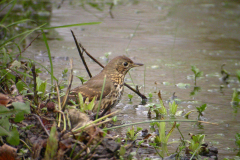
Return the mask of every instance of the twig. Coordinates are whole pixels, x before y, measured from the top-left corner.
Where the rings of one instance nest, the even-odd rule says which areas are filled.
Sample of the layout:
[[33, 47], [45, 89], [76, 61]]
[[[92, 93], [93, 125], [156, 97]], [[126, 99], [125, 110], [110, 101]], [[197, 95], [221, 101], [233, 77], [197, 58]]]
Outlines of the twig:
[[143, 94], [142, 94], [138, 91], [133, 88], [126, 83], [123, 84], [138, 95], [143, 99], [147, 99], [147, 97]]
[[29, 45], [25, 47], [16, 57], [12, 62], [9, 63], [11, 63], [16, 60], [17, 60], [17, 59], [22, 53], [26, 51], [26, 49], [30, 47], [31, 45], [42, 33], [40, 33], [28, 44]]
[[81, 44], [80, 42], [79, 45], [82, 49], [83, 51], [84, 52], [95, 62], [103, 68], [104, 68], [104, 66], [90, 54], [89, 54], [86, 50]]
[[32, 70], [31, 68], [33, 76], [34, 90], [34, 101], [35, 105], [38, 105], [38, 101], [37, 88], [36, 75], [35, 66], [36, 65], [32, 63]]
[[[55, 84], [57, 93], [58, 101], [58, 110], [61, 111], [62, 111], [61, 102], [59, 91], [59, 89], [57, 84], [56, 82], [56, 86]], [[58, 127], [60, 127], [61, 121], [61, 114], [60, 112], [58, 119], [59, 117], [58, 123]]]
[[62, 111], [64, 112], [66, 104], [68, 100], [69, 95], [72, 83], [73, 77], [73, 63], [72, 59], [70, 59], [70, 63], [71, 69], [69, 80], [69, 85], [66, 91], [64, 98], [62, 102]]
[[109, 13], [112, 19], [114, 19], [114, 17], [112, 13], [112, 9], [114, 5], [114, 3], [111, 3], [109, 10]]
[[30, 147], [31, 146], [27, 146], [29, 145], [24, 141], [21, 139], [19, 139], [28, 149], [32, 154], [32, 151]]
[[47, 130], [42, 122], [42, 121], [38, 115], [34, 114], [31, 114], [34, 116], [38, 119], [42, 127], [48, 136], [50, 136], [49, 132]]
[[[84, 52], [95, 62], [100, 66], [103, 68], [105, 67], [97, 60], [87, 52], [85, 48], [80, 44], [82, 43], [79, 43], [79, 46], [82, 48], [83, 52]], [[147, 97], [139, 92], [139, 91], [136, 90], [127, 84], [125, 83], [123, 84], [138, 95], [143, 99], [147, 99]]]
[[72, 35], [74, 39], [76, 45], [80, 56], [85, 67], [87, 71], [90, 78], [92, 77], [92, 76], [89, 70], [87, 65], [83, 56], [83, 52], [81, 50], [79, 46], [76, 38], [72, 30], [71, 31]]

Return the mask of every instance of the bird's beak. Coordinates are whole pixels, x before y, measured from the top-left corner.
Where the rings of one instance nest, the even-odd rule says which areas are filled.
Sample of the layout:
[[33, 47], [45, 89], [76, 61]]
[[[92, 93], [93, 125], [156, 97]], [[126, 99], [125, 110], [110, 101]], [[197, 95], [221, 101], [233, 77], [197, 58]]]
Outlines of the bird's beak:
[[134, 63], [133, 62], [132, 67], [136, 67], [143, 66], [145, 64], [138, 63]]

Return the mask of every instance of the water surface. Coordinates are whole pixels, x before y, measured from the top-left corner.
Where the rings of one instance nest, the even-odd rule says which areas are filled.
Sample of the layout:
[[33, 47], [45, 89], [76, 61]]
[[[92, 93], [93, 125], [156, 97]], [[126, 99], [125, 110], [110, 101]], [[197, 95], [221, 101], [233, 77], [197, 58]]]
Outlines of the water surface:
[[[75, 27], [71, 28], [74, 32], [76, 36], [90, 54], [97, 58], [105, 65], [107, 63], [101, 58], [106, 53], [111, 52], [110, 59], [119, 55], [127, 55], [135, 61], [144, 63], [145, 67], [140, 67], [135, 69], [130, 72], [134, 83], [141, 87], [140, 91], [146, 94], [153, 93], [153, 102], [157, 102], [157, 96], [155, 93], [160, 90], [165, 101], [175, 92], [177, 97], [183, 101], [179, 106], [179, 110], [183, 110], [187, 112], [191, 110], [196, 110], [195, 107], [205, 103], [208, 105], [203, 118], [207, 121], [217, 123], [219, 125], [204, 124], [200, 127], [192, 123], [181, 123], [180, 127], [185, 138], [190, 139], [187, 135], [190, 132], [194, 134], [206, 134], [205, 141], [219, 149], [219, 159], [226, 157], [232, 157], [236, 155], [234, 138], [235, 134], [240, 132], [239, 108], [232, 108], [230, 103], [232, 98], [233, 88], [239, 88], [239, 84], [236, 77], [236, 71], [240, 69], [240, 32], [239, 28], [240, 20], [240, 3], [237, 1], [226, 2], [222, 0], [216, 1], [212, 0], [206, 1], [202, 0], [188, 1], [174, 0], [162, 1], [140, 1], [137, 3], [125, 2], [114, 7], [112, 11], [114, 18], [113, 20], [108, 13], [108, 5], [106, 5], [103, 12], [87, 6], [86, 7], [88, 11], [84, 10], [77, 2], [73, 1], [73, 5], [69, 5], [67, 1], [62, 4], [60, 9], [53, 7], [51, 22], [51, 26], [100, 21], [102, 23], [98, 25]], [[69, 68], [69, 58], [73, 59], [75, 75], [80, 75], [88, 78], [87, 74], [81, 62], [69, 28], [57, 29], [57, 34], [50, 34], [48, 41], [54, 61], [54, 68], [55, 76], [61, 78], [61, 73], [65, 68]], [[141, 99], [126, 87], [122, 101], [117, 108], [122, 110], [119, 116], [121, 123], [126, 123], [143, 121], [148, 120], [146, 113], [148, 109], [141, 105]], [[31, 47], [27, 50], [27, 54], [33, 56], [44, 65], [49, 66], [45, 45], [42, 40], [33, 43]], [[193, 90], [194, 84], [192, 77], [191, 65], [195, 65], [204, 73], [202, 77], [197, 80], [197, 85], [202, 88], [195, 96], [189, 96]], [[231, 83], [227, 85], [220, 81], [221, 75], [220, 70], [223, 63], [226, 63], [225, 69], [231, 73]], [[93, 75], [97, 74], [102, 69], [88, 58], [87, 58], [85, 58]], [[182, 89], [175, 85], [179, 83], [183, 83], [190, 84], [190, 88]], [[174, 134], [170, 137], [170, 141], [179, 139], [180, 135], [175, 129]], [[73, 87], [79, 86], [80, 82], [75, 76], [73, 83]], [[129, 93], [134, 94], [131, 105], [129, 102], [127, 95]], [[176, 150], [175, 145], [169, 145], [170, 154]], [[190, 119], [196, 119], [198, 112], [194, 112], [190, 115]], [[131, 83], [130, 76], [127, 75], [126, 82]], [[142, 128], [149, 128], [149, 124], [143, 124]], [[144, 71], [146, 68], [145, 82], [144, 86]], [[126, 130], [122, 129], [120, 134], [124, 134]], [[224, 88], [220, 90], [222, 84]]]

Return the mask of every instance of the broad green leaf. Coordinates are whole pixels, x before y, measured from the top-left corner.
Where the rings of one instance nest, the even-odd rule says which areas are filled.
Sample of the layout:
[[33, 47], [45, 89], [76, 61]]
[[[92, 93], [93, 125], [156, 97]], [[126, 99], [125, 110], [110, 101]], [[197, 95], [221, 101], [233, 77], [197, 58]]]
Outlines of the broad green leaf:
[[21, 112], [19, 112], [15, 115], [14, 122], [22, 122], [20, 121], [24, 120], [24, 113], [20, 111]]
[[0, 136], [3, 136], [8, 135], [9, 131], [5, 128], [4, 129], [1, 125], [0, 127]]
[[19, 93], [23, 91], [23, 90], [27, 88], [27, 85], [23, 82], [22, 81], [18, 81], [16, 84], [16, 86], [18, 90]]
[[18, 131], [16, 127], [13, 127], [11, 131], [9, 132], [8, 133], [7, 142], [12, 145], [16, 145], [15, 146], [19, 144], [19, 135]]
[[22, 111], [24, 113], [29, 114], [30, 112], [30, 107], [29, 102], [21, 103], [23, 102], [13, 102], [12, 105], [14, 106], [14, 110], [18, 111]]
[[[0, 126], [7, 130], [9, 130], [10, 125], [9, 121], [9, 117], [5, 116], [6, 117], [1, 117], [0, 122]], [[0, 137], [1, 135], [1, 128], [0, 130]]]

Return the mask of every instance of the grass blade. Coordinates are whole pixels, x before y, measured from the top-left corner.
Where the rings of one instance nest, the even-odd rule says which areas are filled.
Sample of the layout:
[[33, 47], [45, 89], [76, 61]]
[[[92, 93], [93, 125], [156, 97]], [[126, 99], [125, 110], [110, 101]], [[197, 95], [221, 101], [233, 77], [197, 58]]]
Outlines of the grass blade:
[[51, 55], [50, 49], [48, 44], [46, 36], [43, 30], [42, 31], [43, 39], [45, 43], [48, 53], [49, 60], [50, 64], [51, 72], [50, 70], [51, 80], [51, 86], [53, 86], [53, 81], [54, 77], [53, 72], [53, 65]]
[[90, 25], [99, 24], [102, 22], [91, 22], [87, 23], [82, 23], [76, 24], [64, 25], [60, 26], [46, 27], [41, 29], [49, 30], [48, 29], [62, 28], [73, 27], [77, 26]]

